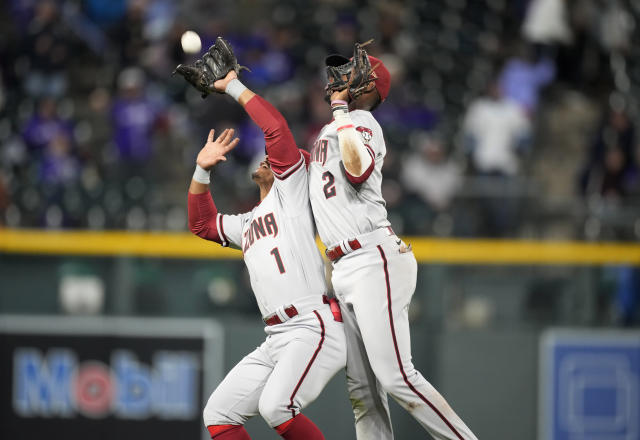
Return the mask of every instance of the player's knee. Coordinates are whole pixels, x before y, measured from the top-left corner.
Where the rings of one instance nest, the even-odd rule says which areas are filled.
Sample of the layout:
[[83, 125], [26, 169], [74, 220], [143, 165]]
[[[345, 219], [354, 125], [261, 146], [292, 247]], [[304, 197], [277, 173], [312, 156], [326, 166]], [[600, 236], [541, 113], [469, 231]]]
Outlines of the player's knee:
[[347, 388], [350, 398], [363, 399], [371, 398], [370, 395], [373, 391], [372, 388], [375, 388], [375, 385], [371, 384], [366, 380], [361, 380], [358, 378], [354, 378], [351, 376], [347, 375], [346, 380], [347, 384]]
[[284, 420], [291, 417], [291, 410], [287, 408], [287, 404], [263, 394], [263, 395], [259, 401], [259, 405], [258, 409], [260, 414], [267, 423], [272, 427], [278, 425]]
[[216, 412], [214, 407], [212, 406], [210, 402], [208, 402], [205, 406], [202, 415], [205, 426], [207, 426], [216, 424], [215, 417]]
[[388, 393], [393, 394], [404, 386], [403, 378], [400, 372], [388, 371], [376, 375], [376, 376], [383, 390], [384, 390]]
[[225, 425], [235, 423], [227, 415], [227, 411], [225, 411], [223, 406], [222, 406], [212, 397], [207, 403], [204, 408], [203, 413], [203, 419], [205, 426], [216, 425]]
[[424, 380], [418, 371], [414, 367], [411, 362], [403, 364], [403, 371], [398, 368], [390, 370], [388, 369], [378, 372], [374, 370], [377, 379], [384, 390], [390, 394], [395, 394], [404, 390], [411, 384], [415, 385], [422, 382]]
[[387, 395], [385, 391], [381, 389], [381, 384], [378, 382], [372, 383], [367, 380], [362, 380], [347, 376], [347, 384], [351, 405], [356, 422], [365, 417], [370, 413], [376, 411], [382, 401], [386, 401]]
[[366, 399], [350, 396], [350, 400], [353, 412], [356, 422], [362, 418], [366, 416], [369, 411], [370, 401], [369, 403]]

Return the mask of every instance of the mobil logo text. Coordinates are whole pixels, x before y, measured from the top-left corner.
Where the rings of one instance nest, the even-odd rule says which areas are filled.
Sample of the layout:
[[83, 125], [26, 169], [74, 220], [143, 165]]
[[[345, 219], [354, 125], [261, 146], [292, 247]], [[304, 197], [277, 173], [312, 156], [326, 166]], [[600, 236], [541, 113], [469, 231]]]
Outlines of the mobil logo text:
[[153, 417], [165, 420], [181, 420], [193, 418], [201, 405], [198, 401], [200, 357], [198, 353], [185, 351], [171, 351], [159, 350], [153, 353], [151, 365], [140, 362], [134, 352], [127, 350], [112, 350], [109, 365], [101, 361], [89, 359], [80, 361], [76, 352], [68, 348], [52, 348], [45, 351], [29, 347], [20, 347], [13, 351], [13, 386], [12, 401], [15, 412], [22, 417], [69, 418], [80, 416], [99, 419], [111, 416], [120, 419], [145, 419]]

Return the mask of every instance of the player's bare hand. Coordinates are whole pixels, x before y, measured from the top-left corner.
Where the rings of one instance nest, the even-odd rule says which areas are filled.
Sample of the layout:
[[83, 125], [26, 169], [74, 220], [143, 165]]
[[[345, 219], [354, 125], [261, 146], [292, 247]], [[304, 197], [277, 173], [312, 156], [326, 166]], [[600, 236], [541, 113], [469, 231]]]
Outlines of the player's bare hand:
[[225, 77], [225, 78], [215, 81], [213, 85], [216, 91], [222, 93], [224, 93], [226, 89], [227, 84], [233, 79], [237, 78], [238, 77], [237, 73], [233, 70], [232, 70], [228, 72], [228, 73]]
[[219, 137], [214, 140], [215, 130], [211, 129], [206, 143], [197, 156], [197, 164], [205, 170], [209, 170], [218, 163], [222, 161], [226, 161], [225, 155], [237, 146], [239, 142], [239, 138], [234, 138], [235, 129], [225, 129]]
[[338, 91], [333, 92], [330, 96], [330, 100], [332, 101], [337, 100], [349, 101], [349, 92], [348, 88], [345, 88], [345, 89]]

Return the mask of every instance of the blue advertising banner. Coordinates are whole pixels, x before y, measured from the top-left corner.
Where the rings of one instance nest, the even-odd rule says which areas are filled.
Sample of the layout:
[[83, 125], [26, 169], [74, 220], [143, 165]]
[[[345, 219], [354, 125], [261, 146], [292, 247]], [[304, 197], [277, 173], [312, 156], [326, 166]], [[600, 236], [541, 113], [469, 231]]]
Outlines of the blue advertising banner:
[[541, 342], [539, 411], [540, 415], [540, 438], [546, 440], [640, 440], [640, 332], [605, 331], [551, 330], [546, 332]]
[[5, 317], [0, 317], [0, 407], [0, 438], [29, 440], [47, 438], [117, 440], [192, 438], [203, 438], [204, 429], [201, 416], [204, 400], [222, 374], [223, 333], [220, 327], [208, 321], [149, 319], [31, 317]]

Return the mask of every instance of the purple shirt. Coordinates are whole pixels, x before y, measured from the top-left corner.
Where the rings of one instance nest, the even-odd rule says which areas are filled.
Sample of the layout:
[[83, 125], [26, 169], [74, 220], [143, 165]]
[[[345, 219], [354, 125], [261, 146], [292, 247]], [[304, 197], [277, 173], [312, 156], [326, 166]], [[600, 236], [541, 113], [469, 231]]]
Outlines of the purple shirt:
[[72, 132], [70, 124], [58, 118], [54, 118], [46, 119], [35, 113], [27, 123], [23, 132], [23, 137], [28, 146], [31, 150], [39, 153], [57, 137], [60, 136], [71, 138]]
[[61, 156], [49, 154], [45, 154], [40, 166], [40, 177], [43, 182], [50, 185], [61, 185], [72, 182], [78, 179], [81, 169], [80, 164], [76, 158], [71, 155], [65, 155]]
[[554, 79], [555, 75], [555, 66], [552, 61], [545, 59], [541, 60], [536, 64], [532, 64], [519, 59], [511, 59], [505, 66], [502, 71], [499, 82], [504, 97], [517, 103], [528, 112], [532, 112], [537, 108], [539, 96], [539, 90]]
[[152, 148], [152, 137], [154, 125], [158, 114], [158, 107], [154, 105], [147, 99], [143, 97], [134, 99], [119, 99], [115, 101], [112, 110], [112, 118], [114, 130], [114, 139], [117, 146], [120, 157], [126, 160], [145, 160], [150, 157]]

